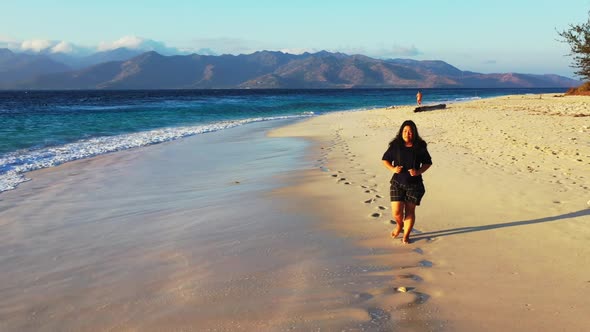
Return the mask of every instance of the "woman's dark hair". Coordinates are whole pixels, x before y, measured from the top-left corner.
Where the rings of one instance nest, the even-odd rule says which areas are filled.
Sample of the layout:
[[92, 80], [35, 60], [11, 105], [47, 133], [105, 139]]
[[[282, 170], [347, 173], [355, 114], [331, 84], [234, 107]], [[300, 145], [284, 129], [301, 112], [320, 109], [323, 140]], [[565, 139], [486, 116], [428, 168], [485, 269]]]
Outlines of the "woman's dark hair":
[[415, 123], [411, 120], [406, 120], [401, 125], [397, 134], [393, 140], [389, 144], [389, 146], [395, 145], [399, 146], [403, 146], [404, 142], [402, 136], [403, 128], [408, 125], [411, 129], [413, 134], [413, 142], [414, 148], [422, 148], [426, 147], [427, 143], [419, 136], [417, 127]]

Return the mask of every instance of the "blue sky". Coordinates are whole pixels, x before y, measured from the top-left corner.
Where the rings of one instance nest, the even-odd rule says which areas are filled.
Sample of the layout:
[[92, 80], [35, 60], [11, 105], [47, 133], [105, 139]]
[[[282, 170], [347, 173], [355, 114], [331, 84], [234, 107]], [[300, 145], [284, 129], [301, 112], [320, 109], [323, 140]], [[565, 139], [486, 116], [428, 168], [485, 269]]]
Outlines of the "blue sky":
[[377, 58], [409, 58], [419, 60], [443, 60], [461, 69], [487, 73], [499, 72], [552, 73], [573, 77], [568, 45], [558, 41], [557, 31], [567, 29], [568, 25], [587, 22], [590, 0], [544, 1], [503, 1], [425, 0], [421, 1], [371, 0], [352, 2], [326, 0], [270, 1], [265, 0], [247, 1], [213, 0], [209, 1], [111, 0], [92, 1], [76, 0], [42, 0], [11, 1], [5, 0], [0, 3], [0, 47], [7, 47], [15, 51], [47, 51], [76, 52], [111, 49], [120, 46], [144, 49], [152, 49], [165, 53], [190, 52], [220, 54], [245, 54], [265, 49], [295, 53], [325, 50], [350, 54], [362, 54]]

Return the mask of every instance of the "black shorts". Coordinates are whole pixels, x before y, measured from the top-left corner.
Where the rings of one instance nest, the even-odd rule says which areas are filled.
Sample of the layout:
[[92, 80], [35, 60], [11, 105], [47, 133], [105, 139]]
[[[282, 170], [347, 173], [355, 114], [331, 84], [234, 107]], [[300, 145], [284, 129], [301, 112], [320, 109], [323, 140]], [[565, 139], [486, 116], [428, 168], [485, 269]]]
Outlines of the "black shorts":
[[422, 182], [411, 184], [400, 184], [392, 180], [390, 190], [390, 197], [392, 202], [397, 201], [408, 202], [413, 203], [416, 205], [420, 205], [421, 200], [425, 193], [425, 188]]

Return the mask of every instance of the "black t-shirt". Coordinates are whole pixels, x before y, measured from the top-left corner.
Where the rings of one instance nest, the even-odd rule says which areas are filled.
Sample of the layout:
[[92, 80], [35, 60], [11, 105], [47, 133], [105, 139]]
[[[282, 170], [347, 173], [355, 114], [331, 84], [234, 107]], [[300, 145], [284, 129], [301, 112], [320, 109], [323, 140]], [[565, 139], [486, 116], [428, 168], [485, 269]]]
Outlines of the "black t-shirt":
[[408, 169], [414, 169], [419, 170], [423, 164], [433, 164], [425, 143], [423, 147], [409, 147], [401, 146], [394, 144], [389, 146], [388, 150], [383, 155], [382, 160], [386, 160], [392, 163], [395, 167], [400, 165], [404, 167], [400, 173], [394, 173], [392, 179], [401, 184], [405, 184], [422, 183], [422, 176], [410, 176]]

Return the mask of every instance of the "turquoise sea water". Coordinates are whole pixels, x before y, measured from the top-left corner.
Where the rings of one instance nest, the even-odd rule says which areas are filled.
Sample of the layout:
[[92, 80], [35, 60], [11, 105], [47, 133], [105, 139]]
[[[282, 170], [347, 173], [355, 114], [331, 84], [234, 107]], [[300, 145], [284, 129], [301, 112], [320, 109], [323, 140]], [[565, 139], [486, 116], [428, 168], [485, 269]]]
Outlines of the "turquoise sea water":
[[[360, 89], [356, 90], [182, 90], [142, 91], [0, 91], [0, 192], [12, 189], [21, 182], [26, 180], [23, 174], [28, 171], [59, 165], [65, 162], [210, 132], [261, 121], [308, 117], [335, 111], [353, 111], [397, 105], [414, 105], [416, 89]], [[423, 104], [448, 103], [513, 94], [563, 93], [563, 89], [423, 89]]]

